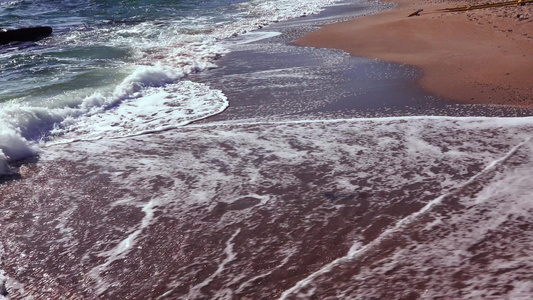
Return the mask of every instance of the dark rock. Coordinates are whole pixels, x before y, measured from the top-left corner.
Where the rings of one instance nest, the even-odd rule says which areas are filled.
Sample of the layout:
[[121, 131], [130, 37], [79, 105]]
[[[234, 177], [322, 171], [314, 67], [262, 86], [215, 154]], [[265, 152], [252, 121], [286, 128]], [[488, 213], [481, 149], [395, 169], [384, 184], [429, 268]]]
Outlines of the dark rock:
[[14, 174], [4, 175], [0, 175], [0, 185], [8, 182], [22, 179], [22, 177], [21, 175], [17, 173], [12, 173]]
[[4, 31], [0, 31], [0, 45], [7, 44], [15, 41], [19, 41], [23, 42], [28, 41], [36, 41], [52, 34], [52, 27], [33, 27], [31, 28], [26, 28], [11, 30]]

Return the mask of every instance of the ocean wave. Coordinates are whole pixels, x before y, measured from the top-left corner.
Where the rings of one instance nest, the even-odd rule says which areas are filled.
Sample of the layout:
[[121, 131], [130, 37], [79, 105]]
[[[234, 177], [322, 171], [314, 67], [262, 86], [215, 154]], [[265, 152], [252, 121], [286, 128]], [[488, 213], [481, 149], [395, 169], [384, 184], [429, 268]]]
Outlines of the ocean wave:
[[0, 175], [8, 175], [13, 173], [12, 170], [8, 164], [8, 161], [17, 160], [32, 156], [37, 155], [38, 149], [35, 145], [23, 137], [20, 130], [8, 124], [0, 124]]
[[[38, 154], [38, 144], [45, 142], [89, 138], [110, 138], [179, 126], [219, 113], [228, 106], [227, 99], [221, 92], [204, 85], [185, 81], [187, 75], [217, 67], [216, 59], [230, 51], [221, 41], [262, 27], [271, 23], [318, 12], [336, 0], [296, 1], [280, 0], [266, 3], [255, 1], [230, 5], [231, 9], [217, 16], [208, 14], [178, 18], [174, 20], [148, 20], [132, 23], [119, 24], [106, 22], [78, 30], [74, 27], [66, 31], [60, 30], [53, 37], [42, 42], [44, 46], [38, 57], [58, 57], [54, 61], [54, 70], [60, 70], [64, 61], [65, 78], [61, 78], [60, 74], [42, 75], [34, 93], [29, 92], [9, 102], [0, 103], [0, 129], [1, 173], [11, 172], [6, 163]], [[125, 50], [118, 58], [99, 60], [94, 58], [100, 48], [94, 46], [102, 46]], [[102, 86], [101, 79], [90, 74], [91, 67], [97, 70], [117, 69], [117, 74]], [[43, 63], [38, 72], [45, 74], [47, 64]], [[6, 59], [19, 53], [5, 53]], [[11, 73], [16, 74], [25, 71], [16, 69]], [[87, 88], [80, 88], [88, 79]], [[72, 46], [78, 51], [69, 52]]]
[[20, 160], [38, 154], [38, 144], [43, 142], [58, 141], [65, 139], [99, 138], [104, 137], [112, 138], [183, 125], [221, 112], [229, 105], [223, 94], [204, 85], [183, 80], [176, 82], [185, 75], [173, 68], [159, 64], [153, 66], [139, 66], [109, 93], [96, 92], [80, 100], [77, 104], [59, 108], [33, 107], [26, 104], [12, 102], [0, 104], [0, 175], [12, 172], [6, 162]]

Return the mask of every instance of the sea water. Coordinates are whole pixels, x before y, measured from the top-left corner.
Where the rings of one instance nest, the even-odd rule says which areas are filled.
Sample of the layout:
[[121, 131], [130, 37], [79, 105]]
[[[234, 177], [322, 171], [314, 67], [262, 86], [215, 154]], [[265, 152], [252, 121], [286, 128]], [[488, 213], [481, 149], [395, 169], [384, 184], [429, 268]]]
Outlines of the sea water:
[[533, 239], [529, 233], [532, 225], [531, 176], [533, 145], [531, 141], [532, 118], [395, 117], [391, 118], [263, 122], [236, 122], [232, 124], [196, 124], [152, 135], [57, 144], [44, 148], [40, 163], [21, 167], [24, 179], [1, 185], [0, 282], [5, 280], [11, 299], [72, 298], [97, 299], [393, 299], [405, 294], [413, 298], [494, 299], [529, 299], [533, 288], [531, 283]]
[[178, 126], [219, 113], [229, 105], [224, 94], [203, 84], [187, 81], [187, 75], [216, 67], [215, 60], [229, 51], [220, 41], [286, 19], [319, 12], [334, 0], [296, 1], [279, 0], [269, 1], [214, 0], [206, 1], [186, 0], [164, 1], [37, 1], [21, 0], [17, 1], [0, 1], [0, 28], [9, 29], [37, 26], [51, 26], [54, 31], [52, 36], [37, 42], [13, 43], [0, 47], [0, 173], [9, 172], [6, 161], [19, 160], [38, 153], [38, 144], [63, 138], [67, 132], [76, 138], [89, 137], [94, 138], [123, 136], [173, 126]]
[[[118, 7], [101, 1], [75, 2], [1, 2], [7, 28], [51, 24], [56, 30], [53, 36], [36, 43], [11, 44], [2, 48], [1, 148], [4, 161], [2, 173], [13, 172], [7, 162], [39, 153], [39, 162], [24, 164], [16, 169], [22, 179], [0, 183], [0, 287], [6, 287], [7, 299], [329, 299], [447, 298], [452, 299], [529, 299], [533, 292], [532, 183], [531, 171], [533, 167], [532, 118], [409, 116], [355, 118], [352, 110], [335, 111], [337, 96], [366, 95], [356, 99], [380, 106], [387, 101], [376, 90], [391, 89], [416, 97], [409, 89], [392, 85], [398, 72], [402, 77], [412, 69], [371, 61], [361, 61], [338, 52], [304, 49], [286, 45], [286, 34], [266, 33], [246, 35], [242, 32], [279, 20], [318, 11], [327, 2], [188, 2], [181, 3], [122, 1]], [[257, 48], [269, 55], [252, 55], [255, 65], [233, 58]], [[336, 71], [349, 69], [366, 80], [338, 80]], [[296, 52], [304, 52], [307, 60], [326, 62], [326, 66], [300, 65]], [[258, 43], [262, 37], [279, 37], [278, 43]], [[257, 108], [242, 100], [249, 93]], [[225, 111], [204, 122], [192, 122]], [[229, 46], [241, 42], [240, 52]], [[223, 78], [216, 86], [212, 76]], [[322, 110], [324, 102], [334, 113]], [[403, 93], [391, 93], [395, 101]], [[294, 115], [303, 109], [308, 115]]]

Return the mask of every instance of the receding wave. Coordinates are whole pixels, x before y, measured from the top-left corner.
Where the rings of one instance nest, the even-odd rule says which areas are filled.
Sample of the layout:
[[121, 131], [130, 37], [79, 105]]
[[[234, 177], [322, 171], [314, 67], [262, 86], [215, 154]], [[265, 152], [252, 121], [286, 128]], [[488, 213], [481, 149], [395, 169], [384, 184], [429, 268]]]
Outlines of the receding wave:
[[114, 137], [134, 134], [150, 130], [160, 130], [170, 126], [178, 126], [219, 113], [225, 109], [228, 104], [225, 96], [219, 91], [213, 90], [202, 84], [185, 81], [175, 82], [184, 75], [172, 68], [157, 64], [153, 66], [139, 66], [113, 90], [107, 93], [96, 92], [81, 99], [79, 105], [56, 108], [38, 107], [13, 102], [4, 103], [0, 112], [0, 174], [10, 174], [7, 162], [21, 159], [39, 154], [37, 144], [66, 138], [73, 139]]
[[[7, 162], [38, 154], [38, 144], [62, 138], [72, 139], [110, 137], [133, 134], [181, 125], [221, 112], [228, 104], [223, 94], [204, 85], [183, 81], [187, 75], [216, 67], [215, 59], [229, 51], [219, 41], [286, 19], [319, 12], [325, 6], [335, 2], [331, 0], [303, 1], [279, 1], [269, 3], [254, 1], [232, 4], [223, 19], [208, 15], [178, 17], [174, 20], [141, 20], [134, 22], [107, 22], [88, 25], [74, 18], [72, 28], [59, 27], [53, 38], [43, 41], [43, 47], [30, 49], [22, 54], [18, 51], [7, 51], [1, 55], [7, 61], [16, 58], [20, 63], [6, 65], [6, 71], [16, 77], [25, 72], [30, 75], [5, 82], [14, 89], [13, 95], [3, 93], [0, 105], [0, 174], [10, 173]], [[13, 85], [14, 81], [22, 82], [27, 88]], [[30, 77], [39, 75], [39, 80]]]

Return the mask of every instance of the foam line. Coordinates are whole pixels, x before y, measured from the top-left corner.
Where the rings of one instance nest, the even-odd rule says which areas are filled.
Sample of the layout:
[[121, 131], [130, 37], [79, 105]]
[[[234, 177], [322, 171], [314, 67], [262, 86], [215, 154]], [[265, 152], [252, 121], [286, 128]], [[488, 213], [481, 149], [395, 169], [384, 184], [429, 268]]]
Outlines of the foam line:
[[259, 41], [262, 40], [278, 36], [282, 34], [281, 32], [272, 31], [262, 32], [257, 32], [253, 31], [255, 32], [250, 32], [240, 35], [235, 38], [228, 40], [223, 41], [222, 44], [225, 45], [231, 46], [236, 45], [241, 45]]
[[528, 125], [533, 124], [533, 117], [465, 117], [441, 116], [395, 116], [393, 117], [359, 118], [335, 119], [288, 120], [278, 121], [249, 121], [245, 120], [227, 121], [223, 121], [215, 123], [203, 124], [192, 124], [187, 127], [192, 128], [198, 128], [224, 126], [240, 126], [263, 125], [278, 125], [301, 124], [306, 124], [325, 123], [330, 124], [346, 122], [388, 122], [392, 121], [425, 120], [457, 121], [490, 121], [497, 122], [506, 121], [507, 125]]
[[386, 230], [378, 237], [368, 244], [361, 248], [355, 247], [351, 247], [346, 256], [335, 259], [335, 260], [298, 282], [292, 287], [283, 292], [279, 300], [283, 300], [296, 293], [304, 288], [321, 275], [330, 272], [333, 268], [351, 260], [365, 253], [371, 249], [377, 246], [386, 238], [398, 231], [404, 226], [411, 223], [435, 205], [440, 204], [444, 198], [451, 196], [470, 184], [486, 173], [492, 170], [515, 154], [517, 150], [532, 140], [529, 138], [515, 146], [502, 157], [491, 162], [481, 171], [451, 191], [436, 198], [428, 203], [420, 210], [398, 221], [395, 226]]
[[[157, 134], [167, 131], [183, 129], [184, 128], [207, 128], [231, 126], [250, 126], [273, 125], [312, 124], [320, 123], [331, 124], [349, 122], [385, 122], [398, 121], [421, 120], [461, 121], [484, 122], [490, 122], [494, 124], [498, 123], [501, 126], [505, 125], [510, 126], [533, 125], [533, 117], [463, 117], [437, 116], [413, 116], [391, 117], [369, 118], [326, 119], [306, 120], [268, 121], [239, 120], [235, 121], [225, 121], [203, 124], [194, 124], [195, 122], [211, 117], [207, 116], [178, 126], [169, 126], [158, 129], [144, 131], [122, 136], [108, 137], [107, 139], [119, 140], [146, 135]], [[97, 138], [77, 139], [66, 141], [47, 143], [41, 147], [52, 147], [58, 145], [68, 144], [80, 142], [86, 142], [97, 141], [104, 137], [95, 137]], [[222, 110], [216, 114], [223, 112]]]
[[131, 233], [116, 246], [112, 249], [99, 254], [99, 256], [106, 256], [108, 257], [104, 263], [93, 268], [89, 272], [89, 276], [97, 281], [97, 294], [102, 294], [108, 288], [100, 274], [103, 271], [112, 263], [117, 260], [124, 259], [127, 254], [135, 244], [136, 240], [143, 230], [149, 226], [154, 218], [154, 208], [158, 205], [152, 200], [151, 200], [141, 208], [145, 214], [138, 228]]
[[[122, 136], [108, 137], [105, 139], [112, 140], [117, 140], [124, 139], [141, 136], [161, 133], [166, 131], [178, 129], [183, 126], [167, 126], [162, 128], [154, 130], [148, 130], [132, 134]], [[62, 145], [75, 143], [82, 142], [93, 142], [101, 140], [105, 137], [102, 136], [91, 138], [75, 139], [64, 141], [48, 143], [40, 147], [50, 147], [58, 145]]]
[[[329, 119], [294, 120], [272, 121], [259, 121], [247, 120], [225, 121], [203, 124], [196, 124], [192, 123], [186, 127], [189, 128], [205, 128], [229, 126], [249, 126], [272, 125], [313, 124], [320, 123], [331, 124], [349, 122], [385, 122], [398, 121], [421, 120], [461, 121], [484, 122], [488, 121], [502, 125], [516, 126], [523, 125], [533, 125], [533, 117], [523, 117], [519, 118], [513, 117], [461, 117], [439, 116], [402, 116], [400, 117], [388, 117], [366, 118]], [[174, 129], [179, 129], [182, 127], [177, 127]]]
[[197, 298], [197, 296], [201, 296], [201, 289], [206, 286], [215, 278], [221, 274], [224, 270], [226, 265], [235, 259], [237, 255], [233, 251], [233, 245], [234, 247], [233, 241], [236, 236], [240, 233], [241, 229], [239, 227], [235, 232], [228, 240], [225, 247], [224, 252], [226, 255], [225, 259], [219, 264], [217, 270], [213, 273], [207, 278], [203, 281], [189, 290], [189, 295], [192, 295], [193, 298]]
[[251, 286], [254, 282], [258, 280], [266, 277], [270, 275], [276, 270], [286, 265], [291, 257], [294, 255], [294, 251], [290, 251], [287, 256], [283, 259], [281, 263], [273, 269], [266, 272], [253, 277], [240, 285], [236, 292], [241, 293], [246, 287]]

